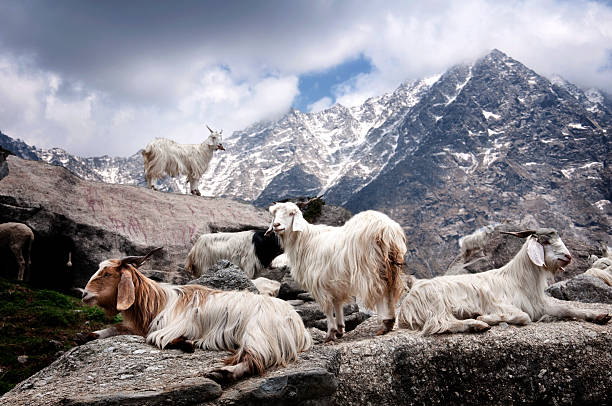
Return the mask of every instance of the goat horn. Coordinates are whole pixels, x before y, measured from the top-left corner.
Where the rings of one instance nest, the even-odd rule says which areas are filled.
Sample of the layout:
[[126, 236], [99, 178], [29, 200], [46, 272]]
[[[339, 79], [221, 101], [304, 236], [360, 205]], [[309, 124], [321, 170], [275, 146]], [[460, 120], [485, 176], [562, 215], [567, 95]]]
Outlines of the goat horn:
[[206, 126], [209, 130], [211, 133], [215, 133], [214, 132], [207, 124]]
[[158, 247], [152, 250], [144, 256], [132, 256], [126, 257], [121, 260], [121, 265], [124, 265], [129, 264], [134, 266], [137, 268], [141, 266], [145, 261], [155, 253], [163, 249], [163, 247]]
[[536, 231], [534, 230], [524, 230], [526, 231], [514, 232], [510, 232], [500, 231], [501, 235], [502, 234], [512, 235], [519, 238], [525, 238], [536, 233]]
[[297, 202], [296, 204], [299, 208], [303, 208], [308, 206], [311, 203], [316, 200], [320, 200], [322, 196], [323, 195], [315, 197], [314, 197], [310, 199], [305, 202]]

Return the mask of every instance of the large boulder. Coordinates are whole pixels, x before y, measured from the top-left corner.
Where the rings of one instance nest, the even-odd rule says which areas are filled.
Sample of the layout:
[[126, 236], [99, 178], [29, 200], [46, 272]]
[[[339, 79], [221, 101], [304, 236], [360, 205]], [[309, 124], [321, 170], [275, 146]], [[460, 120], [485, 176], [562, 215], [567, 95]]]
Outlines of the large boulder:
[[258, 290], [250, 279], [246, 275], [244, 271], [232, 263], [226, 260], [220, 260], [212, 267], [206, 270], [199, 278], [189, 281], [188, 284], [194, 284], [206, 286], [210, 288], [228, 291], [229, 290], [246, 290], [255, 293], [259, 293]]
[[[69, 351], [53, 364], [18, 385], [0, 399], [0, 403], [15, 405], [136, 405], [179, 404], [222, 405], [352, 405], [375, 404], [395, 405], [442, 404], [608, 404], [612, 390], [612, 324], [601, 326], [582, 321], [538, 322], [521, 327], [501, 325], [481, 334], [452, 334], [429, 336], [407, 330], [395, 330], [384, 336], [374, 336], [380, 321], [375, 316], [333, 343], [315, 345], [312, 350], [301, 354], [298, 362], [268, 371], [261, 377], [251, 377], [223, 389], [204, 377], [205, 373], [229, 353], [198, 350], [193, 354], [185, 354], [175, 350], [160, 350], [144, 343], [143, 338], [132, 336], [116, 337], [95, 341]], [[575, 303], [576, 306], [612, 312], [612, 305]], [[314, 332], [315, 342], [320, 342], [323, 332]]]
[[599, 278], [589, 275], [581, 274], [567, 280], [555, 283], [547, 288], [546, 292], [550, 295], [558, 299], [564, 300], [585, 302], [590, 303], [605, 303], [612, 304], [612, 288], [605, 283]]
[[[40, 236], [52, 239], [61, 237], [68, 238], [73, 245], [71, 276], [71, 285], [83, 286], [102, 260], [130, 255], [143, 254], [153, 247], [164, 246], [164, 253], [154, 256], [145, 267], [166, 271], [175, 271], [177, 266], [183, 264], [193, 242], [200, 234], [220, 229], [229, 230], [239, 230], [268, 227], [270, 216], [268, 212], [250, 205], [227, 199], [199, 197], [179, 194], [158, 192], [140, 187], [102, 183], [83, 180], [64, 168], [51, 165], [38, 161], [28, 161], [10, 155], [7, 159], [9, 175], [0, 180], [0, 222], [15, 221], [27, 224]], [[33, 267], [50, 262], [48, 258], [33, 257]], [[41, 267], [40, 271], [51, 275], [67, 271]]]

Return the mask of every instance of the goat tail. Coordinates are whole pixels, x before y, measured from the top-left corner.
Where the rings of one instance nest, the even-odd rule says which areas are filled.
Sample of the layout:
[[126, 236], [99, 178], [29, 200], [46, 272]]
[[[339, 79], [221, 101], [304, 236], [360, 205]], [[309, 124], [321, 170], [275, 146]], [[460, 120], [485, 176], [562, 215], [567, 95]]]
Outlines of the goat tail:
[[378, 245], [384, 256], [384, 266], [382, 278], [387, 282], [387, 289], [393, 300], [396, 304], [404, 290], [404, 285], [401, 278], [404, 264], [404, 256], [407, 250], [405, 234], [399, 225], [396, 227], [386, 227], [377, 240]]

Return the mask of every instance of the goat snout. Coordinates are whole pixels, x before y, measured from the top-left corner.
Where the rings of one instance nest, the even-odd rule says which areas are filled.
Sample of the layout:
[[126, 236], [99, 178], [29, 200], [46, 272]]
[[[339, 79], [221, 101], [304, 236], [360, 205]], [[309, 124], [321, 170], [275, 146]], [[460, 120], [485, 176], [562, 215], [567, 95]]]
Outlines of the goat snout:
[[89, 291], [85, 290], [83, 290], [82, 293], [82, 301], [87, 304], [91, 303], [94, 299], [95, 299], [96, 295]]

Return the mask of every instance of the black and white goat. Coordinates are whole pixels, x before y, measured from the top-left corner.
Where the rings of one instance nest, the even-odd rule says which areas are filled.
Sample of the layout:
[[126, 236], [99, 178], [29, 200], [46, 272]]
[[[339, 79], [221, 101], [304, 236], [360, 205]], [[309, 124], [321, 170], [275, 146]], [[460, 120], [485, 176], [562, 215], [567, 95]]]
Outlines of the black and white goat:
[[191, 193], [199, 196], [199, 180], [208, 168], [211, 159], [215, 150], [226, 150], [221, 143], [222, 137], [222, 131], [216, 132], [207, 127], [211, 133], [207, 139], [201, 144], [179, 144], [171, 140], [163, 138], [158, 138], [148, 144], [142, 152], [144, 163], [145, 178], [147, 183], [147, 187], [155, 190], [154, 181], [167, 175], [173, 177], [181, 175], [186, 175], [190, 186]]
[[235, 380], [245, 375], [263, 372], [266, 368], [285, 365], [298, 358], [298, 353], [311, 348], [312, 340], [300, 317], [292, 307], [282, 300], [244, 291], [220, 291], [197, 285], [185, 285], [181, 286], [155, 283], [137, 270], [156, 249], [145, 256], [106, 260], [101, 263], [98, 270], [91, 278], [83, 291], [83, 303], [102, 307], [109, 317], [121, 312], [124, 321], [121, 325], [90, 333], [90, 339], [103, 338], [121, 334], [136, 334], [146, 337], [146, 341], [160, 348], [175, 347], [192, 352], [195, 346], [206, 349], [232, 351], [233, 355], [224, 361], [226, 366], [212, 370], [208, 376], [217, 381]]
[[501, 322], [522, 325], [538, 320], [546, 315], [562, 318], [576, 318], [604, 325], [611, 318], [610, 314], [580, 309], [569, 303], [560, 302], [546, 295], [547, 279], [571, 262], [571, 255], [556, 231], [551, 229], [540, 229], [507, 234], [528, 239], [513, 259], [501, 268], [474, 274], [441, 276], [431, 279], [415, 280], [408, 294], [401, 304], [398, 321], [400, 327], [423, 331], [424, 334], [484, 331]]
[[219, 260], [226, 259], [242, 269], [249, 278], [253, 278], [261, 269], [270, 266], [272, 260], [283, 252], [277, 237], [273, 235], [265, 235], [264, 230], [249, 230], [238, 232], [225, 232], [205, 234], [200, 236], [188, 254], [186, 265], [186, 270], [190, 272], [195, 276], [199, 276], [206, 270], [211, 267]]

